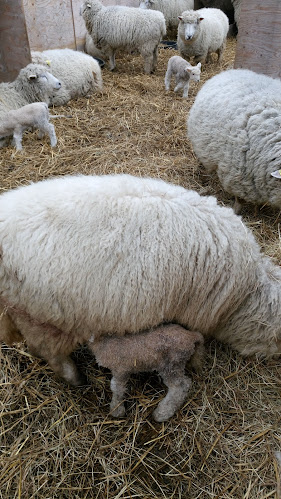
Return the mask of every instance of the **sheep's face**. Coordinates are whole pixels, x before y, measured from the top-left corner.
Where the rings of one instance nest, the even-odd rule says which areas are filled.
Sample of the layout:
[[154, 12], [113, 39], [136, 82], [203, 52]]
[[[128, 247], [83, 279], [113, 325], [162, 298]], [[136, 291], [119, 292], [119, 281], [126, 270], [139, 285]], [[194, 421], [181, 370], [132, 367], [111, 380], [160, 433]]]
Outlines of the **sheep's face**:
[[139, 8], [146, 9], [153, 9], [154, 0], [143, 0], [145, 1], [140, 1], [139, 6]]
[[179, 32], [182, 39], [186, 42], [192, 42], [198, 35], [199, 31], [200, 23], [203, 19], [202, 17], [194, 18], [194, 16], [189, 17], [187, 16], [179, 16], [178, 18], [180, 22], [179, 25]]
[[61, 82], [50, 73], [46, 71], [42, 72], [37, 72], [28, 75], [28, 79], [30, 83], [37, 85], [41, 87], [45, 87], [52, 90], [59, 90], [61, 87]]
[[198, 82], [200, 81], [201, 68], [201, 64], [200, 62], [194, 67], [188, 67], [184, 70], [189, 74], [191, 80]]

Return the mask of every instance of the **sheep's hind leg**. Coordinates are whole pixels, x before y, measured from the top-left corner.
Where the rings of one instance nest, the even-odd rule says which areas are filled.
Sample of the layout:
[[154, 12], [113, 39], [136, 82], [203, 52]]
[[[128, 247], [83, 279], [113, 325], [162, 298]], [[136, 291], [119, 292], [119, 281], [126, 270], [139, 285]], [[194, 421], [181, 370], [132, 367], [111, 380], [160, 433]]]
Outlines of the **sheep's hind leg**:
[[14, 129], [13, 138], [13, 143], [16, 147], [17, 152], [22, 150], [22, 139], [23, 131], [21, 127], [17, 127]]
[[168, 69], [166, 72], [165, 79], [165, 87], [166, 91], [169, 91], [170, 87], [171, 79], [171, 73]]
[[50, 139], [51, 147], [55, 147], [57, 143], [57, 140], [54, 125], [48, 123], [48, 127], [47, 128], [46, 133], [48, 133]]
[[128, 374], [124, 375], [113, 374], [111, 381], [112, 399], [110, 405], [110, 411], [113, 417], [120, 417], [124, 416], [125, 412], [124, 397], [126, 390], [126, 383], [128, 378]]
[[175, 412], [182, 406], [184, 402], [191, 385], [191, 379], [184, 374], [184, 369], [178, 371], [176, 378], [174, 369], [172, 374], [166, 371], [160, 372], [159, 373], [168, 389], [167, 395], [164, 398], [158, 405], [153, 414], [154, 419], [158, 422], [162, 422], [167, 420], [174, 415]]

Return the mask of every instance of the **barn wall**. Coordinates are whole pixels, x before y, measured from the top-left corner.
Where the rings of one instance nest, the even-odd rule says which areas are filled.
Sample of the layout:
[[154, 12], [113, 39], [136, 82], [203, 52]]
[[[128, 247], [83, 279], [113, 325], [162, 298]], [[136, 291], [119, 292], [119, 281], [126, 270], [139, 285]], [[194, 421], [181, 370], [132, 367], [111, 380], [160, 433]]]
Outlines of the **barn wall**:
[[[43, 50], [55, 48], [69, 48], [83, 50], [86, 30], [84, 22], [79, 13], [83, 0], [23, 0], [29, 42], [31, 50]], [[139, 0], [102, 0], [103, 5], [118, 5], [139, 6]]]
[[273, 77], [277, 77], [281, 78], [281, 0], [243, 0], [241, 10], [239, 25], [236, 54], [234, 67], [239, 68], [250, 69], [259, 73], [263, 73]]
[[27, 65], [31, 60], [23, 6], [21, 0], [0, 0], [0, 74], [0, 81], [11, 81], [16, 78], [17, 75], [21, 68]]

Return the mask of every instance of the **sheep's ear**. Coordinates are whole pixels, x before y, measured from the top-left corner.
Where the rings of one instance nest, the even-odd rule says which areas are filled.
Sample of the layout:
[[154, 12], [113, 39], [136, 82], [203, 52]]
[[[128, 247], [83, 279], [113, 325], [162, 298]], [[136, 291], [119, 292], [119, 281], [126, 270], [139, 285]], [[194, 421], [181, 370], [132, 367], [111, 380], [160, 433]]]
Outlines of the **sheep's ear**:
[[186, 66], [185, 71], [190, 73], [192, 70], [192, 68], [188, 67], [187, 68]]
[[198, 68], [201, 69], [201, 63], [200, 61], [197, 65]]
[[29, 77], [29, 81], [30, 79], [32, 81], [37, 79], [37, 75], [36, 75], [32, 74], [34, 75], [29, 75], [28, 79]]
[[201, 17], [198, 19], [198, 23], [202, 21], [203, 20], [205, 19], [202, 17]]
[[281, 179], [281, 170], [277, 170], [273, 172], [271, 172], [271, 176], [275, 177], [276, 178]]
[[178, 18], [181, 22], [183, 20], [182, 16], [178, 16]]

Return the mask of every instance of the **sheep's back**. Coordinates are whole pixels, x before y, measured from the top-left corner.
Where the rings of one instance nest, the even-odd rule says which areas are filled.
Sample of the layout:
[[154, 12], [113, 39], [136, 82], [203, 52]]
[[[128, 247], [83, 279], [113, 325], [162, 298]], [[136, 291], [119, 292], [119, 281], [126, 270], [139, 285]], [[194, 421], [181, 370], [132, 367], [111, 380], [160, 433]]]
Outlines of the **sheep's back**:
[[269, 173], [280, 168], [280, 151], [281, 101], [278, 97], [281, 92], [281, 81], [246, 70], [230, 70], [217, 75], [206, 82], [198, 93], [189, 115], [188, 122], [188, 135], [191, 141], [195, 152], [200, 161], [209, 171], [217, 169], [218, 175], [222, 184], [227, 191], [249, 201], [261, 203], [269, 201], [274, 205], [281, 207], [280, 185]]
[[0, 271], [0, 294], [7, 303], [26, 313], [37, 321], [52, 325], [63, 331], [71, 331], [78, 335], [81, 342], [88, 340], [94, 330], [97, 336], [104, 333], [121, 335], [127, 332], [136, 332], [164, 322], [177, 322], [189, 328], [207, 334], [237, 308], [256, 281], [256, 268], [260, 261], [259, 249], [252, 235], [231, 209], [218, 207], [213, 197], [200, 197], [197, 193], [153, 179], [139, 179], [126, 175], [94, 177], [88, 176], [62, 178], [45, 181], [2, 194], [0, 198], [0, 246], [1, 250]]

